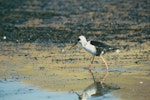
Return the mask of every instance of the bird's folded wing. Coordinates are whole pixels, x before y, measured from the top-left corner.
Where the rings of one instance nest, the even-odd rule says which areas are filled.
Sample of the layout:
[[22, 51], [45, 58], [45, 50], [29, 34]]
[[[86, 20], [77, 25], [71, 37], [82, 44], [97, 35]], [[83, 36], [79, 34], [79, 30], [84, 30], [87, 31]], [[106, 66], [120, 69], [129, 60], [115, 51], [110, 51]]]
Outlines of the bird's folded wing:
[[112, 48], [112, 46], [110, 46], [102, 42], [94, 41], [90, 41], [90, 43], [96, 47], [103, 48], [107, 48], [105, 49], [109, 48]]

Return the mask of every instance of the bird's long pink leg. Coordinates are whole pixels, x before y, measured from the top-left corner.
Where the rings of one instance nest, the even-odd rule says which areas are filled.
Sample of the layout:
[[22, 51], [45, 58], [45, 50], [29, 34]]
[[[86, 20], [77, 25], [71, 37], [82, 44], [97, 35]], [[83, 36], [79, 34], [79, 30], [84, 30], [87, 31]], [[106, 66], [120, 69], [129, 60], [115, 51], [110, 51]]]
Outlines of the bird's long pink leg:
[[109, 71], [108, 73], [108, 64], [107, 63], [102, 56], [101, 54], [100, 57], [104, 63], [106, 67], [106, 72], [101, 81], [101, 85], [103, 83], [105, 79], [108, 75]]
[[88, 67], [89, 70], [92, 66], [95, 56], [94, 55], [91, 59], [91, 62], [89, 66]]

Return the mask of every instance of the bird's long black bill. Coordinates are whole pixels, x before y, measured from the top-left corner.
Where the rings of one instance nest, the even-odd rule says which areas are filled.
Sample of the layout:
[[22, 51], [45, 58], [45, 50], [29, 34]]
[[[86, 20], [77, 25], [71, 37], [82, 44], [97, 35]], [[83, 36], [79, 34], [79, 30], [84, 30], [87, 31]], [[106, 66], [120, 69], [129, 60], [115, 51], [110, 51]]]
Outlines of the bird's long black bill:
[[73, 47], [77, 45], [78, 42], [74, 43], [76, 44], [73, 44], [69, 50], [73, 48]]

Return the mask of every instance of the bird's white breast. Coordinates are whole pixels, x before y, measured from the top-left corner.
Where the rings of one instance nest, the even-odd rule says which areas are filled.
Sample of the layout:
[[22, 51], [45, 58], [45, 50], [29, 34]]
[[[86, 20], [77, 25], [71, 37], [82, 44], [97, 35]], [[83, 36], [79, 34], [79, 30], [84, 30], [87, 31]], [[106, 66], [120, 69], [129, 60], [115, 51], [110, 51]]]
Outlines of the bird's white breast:
[[97, 54], [96, 53], [96, 49], [95, 46], [91, 45], [90, 42], [91, 41], [87, 42], [88, 43], [84, 46], [83, 47], [85, 50], [93, 55]]

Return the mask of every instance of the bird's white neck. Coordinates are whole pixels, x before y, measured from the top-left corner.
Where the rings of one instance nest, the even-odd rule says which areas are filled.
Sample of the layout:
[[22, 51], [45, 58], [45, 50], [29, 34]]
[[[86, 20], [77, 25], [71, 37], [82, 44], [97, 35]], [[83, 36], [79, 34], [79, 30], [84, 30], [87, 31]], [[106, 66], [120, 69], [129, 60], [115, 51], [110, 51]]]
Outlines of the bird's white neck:
[[87, 44], [87, 42], [83, 42], [81, 43], [84, 48]]
[[86, 43], [88, 43], [87, 40], [83, 40], [80, 42], [83, 48], [84, 47], [88, 44]]

